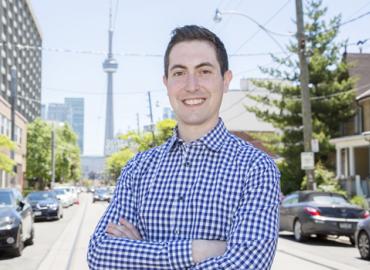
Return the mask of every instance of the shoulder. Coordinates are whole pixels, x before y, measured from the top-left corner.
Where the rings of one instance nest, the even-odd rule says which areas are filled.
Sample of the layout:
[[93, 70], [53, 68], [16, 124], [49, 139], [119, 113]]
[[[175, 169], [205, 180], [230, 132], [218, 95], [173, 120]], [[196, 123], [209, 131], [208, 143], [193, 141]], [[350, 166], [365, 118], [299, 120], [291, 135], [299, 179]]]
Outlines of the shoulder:
[[229, 133], [228, 139], [226, 145], [230, 152], [230, 148], [234, 153], [234, 157], [236, 161], [246, 174], [249, 174], [256, 170], [262, 171], [266, 170], [270, 170], [278, 172], [278, 170], [274, 161], [268, 154], [257, 148], [250, 143], [243, 140], [233, 134]]
[[168, 149], [169, 141], [166, 141], [165, 143], [159, 146], [154, 147], [144, 151], [136, 153], [132, 159], [128, 161], [124, 169], [128, 169], [137, 172], [141, 171], [142, 169], [147, 167], [154, 162], [158, 161], [162, 153]]

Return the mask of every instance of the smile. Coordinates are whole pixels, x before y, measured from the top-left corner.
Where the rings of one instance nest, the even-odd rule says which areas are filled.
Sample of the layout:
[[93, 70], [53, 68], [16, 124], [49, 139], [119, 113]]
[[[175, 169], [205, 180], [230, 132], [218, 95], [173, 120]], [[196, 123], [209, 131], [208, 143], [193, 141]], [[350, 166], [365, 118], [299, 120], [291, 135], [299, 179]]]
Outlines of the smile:
[[198, 98], [196, 99], [189, 99], [183, 100], [183, 103], [186, 105], [199, 105], [204, 103], [205, 102], [205, 98]]

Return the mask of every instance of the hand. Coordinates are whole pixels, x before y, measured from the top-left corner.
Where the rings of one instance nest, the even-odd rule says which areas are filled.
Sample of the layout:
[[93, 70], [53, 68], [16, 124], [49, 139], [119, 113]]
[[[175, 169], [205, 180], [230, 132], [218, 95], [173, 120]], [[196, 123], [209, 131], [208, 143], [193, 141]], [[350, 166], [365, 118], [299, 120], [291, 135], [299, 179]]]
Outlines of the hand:
[[116, 237], [120, 237], [127, 238], [133, 240], [142, 240], [142, 238], [139, 232], [136, 228], [136, 227], [126, 220], [122, 218], [119, 219], [119, 224], [115, 224], [110, 222], [107, 226], [106, 231], [109, 234]]
[[226, 241], [216, 240], [193, 240], [192, 243], [192, 256], [193, 260], [195, 263], [199, 263], [209, 258], [223, 255], [225, 253], [227, 245]]

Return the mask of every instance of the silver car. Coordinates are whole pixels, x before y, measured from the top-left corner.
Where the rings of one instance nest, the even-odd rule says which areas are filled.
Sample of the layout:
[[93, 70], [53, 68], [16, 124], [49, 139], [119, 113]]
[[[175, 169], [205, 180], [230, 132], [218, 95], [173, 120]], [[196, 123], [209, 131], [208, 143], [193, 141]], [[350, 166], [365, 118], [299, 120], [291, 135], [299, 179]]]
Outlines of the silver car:
[[358, 248], [361, 258], [365, 259], [370, 260], [370, 217], [366, 219], [358, 223], [358, 224], [355, 236], [356, 241], [356, 245]]

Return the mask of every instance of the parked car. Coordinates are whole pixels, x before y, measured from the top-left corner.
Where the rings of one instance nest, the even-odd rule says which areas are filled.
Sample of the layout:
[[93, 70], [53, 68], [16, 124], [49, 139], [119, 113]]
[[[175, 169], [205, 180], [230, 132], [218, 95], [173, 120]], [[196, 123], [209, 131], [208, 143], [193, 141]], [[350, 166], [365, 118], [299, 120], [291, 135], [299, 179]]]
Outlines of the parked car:
[[72, 195], [65, 190], [66, 189], [60, 188], [56, 188], [52, 190], [55, 192], [55, 193], [58, 199], [62, 204], [63, 207], [68, 207], [74, 204], [73, 200]]
[[368, 217], [368, 218], [364, 220], [359, 222], [357, 228], [355, 236], [356, 242], [361, 258], [365, 259], [370, 260], [370, 217]]
[[280, 230], [292, 231], [296, 241], [302, 242], [308, 239], [313, 233], [318, 237], [326, 237], [327, 235], [348, 236], [352, 245], [355, 245], [355, 233], [358, 222], [368, 217], [369, 213], [363, 209], [355, 205], [350, 204], [346, 197], [340, 194], [328, 192], [304, 191], [298, 191], [284, 197], [280, 207]]
[[62, 186], [59, 188], [64, 188], [65, 190], [71, 194], [72, 200], [74, 204], [78, 204], [79, 202], [79, 195], [77, 191], [77, 188], [73, 186]]
[[33, 244], [34, 235], [33, 216], [32, 208], [17, 189], [9, 188], [0, 188], [0, 249], [9, 251], [16, 256], [20, 256], [25, 245], [29, 245]]
[[42, 220], [59, 219], [63, 217], [63, 208], [62, 204], [58, 199], [54, 191], [36, 191], [35, 192], [31, 192], [27, 195], [26, 199], [30, 202], [34, 215], [34, 220]]
[[112, 196], [107, 188], [97, 188], [93, 194], [93, 203], [97, 201], [105, 201], [110, 202]]

